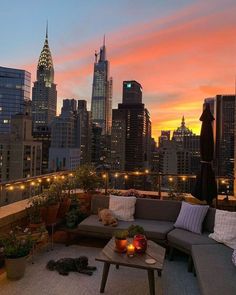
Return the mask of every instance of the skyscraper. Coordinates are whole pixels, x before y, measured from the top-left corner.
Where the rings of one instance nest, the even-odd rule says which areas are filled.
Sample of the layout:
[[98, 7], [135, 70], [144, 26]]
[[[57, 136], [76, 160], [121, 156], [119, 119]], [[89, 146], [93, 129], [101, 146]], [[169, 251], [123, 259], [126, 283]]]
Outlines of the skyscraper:
[[94, 74], [93, 78], [92, 97], [91, 111], [92, 113], [92, 122], [102, 128], [102, 135], [111, 133], [112, 115], [112, 78], [109, 77], [109, 62], [106, 58], [106, 54], [105, 37], [104, 38], [103, 46], [100, 49], [100, 54], [95, 53]]
[[49, 150], [49, 171], [68, 170], [75, 169], [79, 165], [80, 161], [80, 148], [78, 145], [78, 135], [79, 137], [77, 126], [78, 117], [77, 114], [77, 103], [75, 99], [63, 99], [63, 105], [61, 109], [61, 114], [53, 119], [51, 126], [51, 146]]
[[112, 132], [111, 143], [112, 141], [111, 152], [112, 164], [115, 168], [120, 170], [124, 169], [128, 171], [141, 170], [146, 168], [150, 168], [151, 156], [151, 122], [149, 113], [142, 101], [142, 87], [137, 81], [123, 81], [123, 98], [122, 103], [118, 105], [118, 110], [113, 110], [113, 114], [114, 116], [112, 126]]
[[216, 128], [215, 132], [216, 132], [215, 148], [216, 170], [216, 175], [221, 176], [225, 176], [232, 177], [234, 173], [234, 147], [235, 125], [235, 95], [216, 95], [216, 114], [215, 118], [216, 122], [215, 123]]
[[31, 74], [26, 71], [12, 68], [0, 67], [0, 133], [9, 133], [10, 129], [11, 116], [20, 113], [22, 114], [25, 113], [25, 104], [30, 101]]
[[48, 29], [46, 29], [46, 36], [43, 48], [40, 55], [37, 68], [37, 79], [34, 83], [32, 91], [32, 107], [33, 129], [33, 134], [34, 138], [42, 142], [43, 146], [42, 164], [42, 171], [43, 173], [47, 172], [48, 166], [48, 156], [50, 144], [50, 126], [52, 119], [56, 116], [57, 98], [56, 84], [54, 82], [54, 71], [52, 58], [51, 53], [48, 42]]

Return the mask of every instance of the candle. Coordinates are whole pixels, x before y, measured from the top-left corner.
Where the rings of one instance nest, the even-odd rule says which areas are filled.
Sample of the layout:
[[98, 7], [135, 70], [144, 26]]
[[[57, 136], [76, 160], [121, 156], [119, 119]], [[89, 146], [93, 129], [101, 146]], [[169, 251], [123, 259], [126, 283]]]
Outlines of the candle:
[[127, 254], [129, 257], [133, 257], [135, 252], [135, 248], [133, 244], [129, 244], [127, 247]]

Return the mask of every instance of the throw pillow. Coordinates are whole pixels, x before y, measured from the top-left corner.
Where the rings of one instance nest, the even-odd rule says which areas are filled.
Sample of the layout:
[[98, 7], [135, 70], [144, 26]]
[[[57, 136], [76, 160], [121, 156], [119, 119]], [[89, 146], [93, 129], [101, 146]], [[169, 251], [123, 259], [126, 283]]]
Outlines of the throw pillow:
[[209, 237], [217, 241], [218, 242], [222, 243], [231, 248], [236, 249], [236, 212], [231, 212], [217, 209], [216, 212], [215, 217], [214, 232], [209, 235]]
[[233, 252], [232, 257], [232, 261], [235, 266], [236, 266], [236, 248]]
[[136, 197], [127, 197], [110, 195], [109, 209], [113, 212], [114, 216], [119, 220], [128, 221], [134, 221], [134, 215], [135, 209]]
[[205, 217], [207, 213], [209, 206], [207, 205], [194, 205], [184, 202], [182, 202], [181, 209], [177, 219], [174, 225], [177, 228], [185, 229], [194, 233], [201, 234], [202, 230], [202, 224]]

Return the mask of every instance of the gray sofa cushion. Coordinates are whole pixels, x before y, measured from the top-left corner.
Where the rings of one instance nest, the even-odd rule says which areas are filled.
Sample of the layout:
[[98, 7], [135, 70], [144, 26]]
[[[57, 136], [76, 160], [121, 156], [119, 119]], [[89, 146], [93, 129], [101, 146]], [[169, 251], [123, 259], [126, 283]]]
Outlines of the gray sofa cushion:
[[219, 294], [236, 295], [236, 270], [231, 260], [233, 250], [228, 247], [218, 243], [214, 245], [194, 245], [192, 248], [192, 255], [201, 291], [202, 295], [215, 295]]
[[144, 199], [138, 198], [136, 202], [135, 213], [135, 218], [145, 219], [149, 219], [162, 221], [175, 222], [177, 218], [180, 211], [181, 206], [181, 202], [177, 201], [162, 200]]
[[127, 222], [129, 221], [119, 221], [117, 227], [105, 226], [99, 221], [97, 215], [91, 215], [80, 223], [78, 227], [79, 231], [86, 234], [90, 235], [106, 237], [108, 238], [112, 236], [114, 231], [118, 229], [127, 229], [130, 225], [135, 224], [142, 226], [148, 239], [159, 240], [166, 240], [167, 237], [167, 233], [171, 231], [174, 227], [173, 226], [173, 222], [166, 222], [153, 220], [135, 219], [135, 221]]
[[168, 233], [167, 237], [169, 244], [184, 251], [184, 252], [191, 253], [191, 249], [192, 245], [199, 244], [217, 244], [217, 242], [212, 239], [208, 237], [209, 233], [204, 233], [201, 235], [197, 234], [181, 229], [174, 229], [174, 230], [169, 233]]
[[109, 197], [101, 195], [94, 195], [93, 197], [92, 195], [91, 204], [91, 214], [98, 214], [98, 209], [101, 208], [99, 209], [109, 208]]
[[212, 233], [214, 231], [214, 227], [215, 217], [216, 209], [214, 208], [209, 208], [203, 223], [203, 231], [204, 231]]

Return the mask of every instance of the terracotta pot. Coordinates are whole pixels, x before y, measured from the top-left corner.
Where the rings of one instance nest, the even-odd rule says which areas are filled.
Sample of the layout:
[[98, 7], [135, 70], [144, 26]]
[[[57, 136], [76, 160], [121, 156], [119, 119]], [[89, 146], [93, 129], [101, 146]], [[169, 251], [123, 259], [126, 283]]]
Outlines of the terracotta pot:
[[122, 252], [126, 251], [127, 243], [127, 239], [115, 239], [116, 249], [118, 252]]
[[59, 203], [56, 204], [41, 208], [41, 217], [43, 221], [44, 221], [46, 225], [50, 225], [54, 223], [56, 223], [58, 210], [59, 208]]
[[91, 210], [91, 205], [92, 193], [88, 192], [83, 192], [85, 193], [82, 193], [78, 195], [79, 199], [80, 205], [85, 208], [84, 213], [89, 213]]
[[64, 198], [60, 203], [57, 215], [57, 218], [64, 218], [66, 214], [69, 210], [71, 203], [71, 199], [69, 198]]
[[27, 256], [23, 257], [17, 258], [5, 258], [5, 263], [7, 278], [11, 280], [18, 280], [23, 277], [25, 272], [26, 266], [26, 258]]

